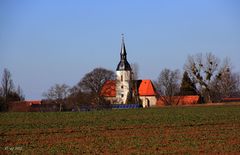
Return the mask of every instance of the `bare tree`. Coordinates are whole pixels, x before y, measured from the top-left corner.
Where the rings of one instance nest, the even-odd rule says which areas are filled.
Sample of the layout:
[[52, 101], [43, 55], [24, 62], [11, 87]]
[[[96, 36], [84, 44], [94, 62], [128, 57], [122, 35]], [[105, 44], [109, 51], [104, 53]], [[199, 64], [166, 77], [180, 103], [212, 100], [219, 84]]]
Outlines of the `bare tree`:
[[222, 74], [220, 78], [216, 77], [211, 84], [211, 95], [214, 101], [218, 102], [222, 100], [223, 98], [234, 97], [239, 97], [240, 93], [240, 75], [237, 73], [232, 73], [229, 69], [229, 71], [222, 72]]
[[5, 68], [3, 72], [2, 83], [1, 82], [2, 86], [2, 93], [6, 103], [8, 100], [8, 96], [12, 93], [10, 92], [14, 92], [14, 87], [13, 80], [11, 78], [11, 74], [9, 70]]
[[211, 53], [206, 53], [206, 55], [204, 57], [202, 53], [192, 56], [189, 56], [187, 61], [185, 65], [185, 69], [194, 81], [198, 84], [199, 88], [198, 88], [204, 98], [205, 98], [205, 102], [212, 102], [211, 94], [215, 88], [212, 88], [211, 85], [214, 80], [220, 80], [224, 72], [228, 72], [229, 70], [229, 65], [228, 63], [224, 63], [221, 67], [220, 63], [220, 59], [219, 59], [214, 55]]
[[[19, 88], [17, 91], [14, 89], [14, 85], [13, 81], [11, 77], [11, 74], [9, 70], [5, 68], [3, 72], [3, 74], [1, 84], [0, 93], [1, 101], [0, 108], [2, 111], [7, 110], [8, 110], [9, 103], [13, 101], [17, 101], [24, 100], [23, 93], [19, 85]], [[21, 90], [21, 94], [19, 90]]]
[[8, 102], [9, 102], [12, 95], [15, 90], [14, 91], [14, 87], [13, 80], [11, 78], [11, 74], [9, 70], [5, 68], [3, 72], [3, 74], [1, 84], [2, 88], [1, 89], [1, 93], [3, 97], [3, 100], [1, 105], [1, 109], [3, 110], [7, 110], [8, 108]]
[[74, 86], [74, 87], [70, 89], [70, 95], [68, 97], [68, 104], [71, 104], [73, 108], [74, 109], [80, 111], [81, 107], [91, 107], [91, 104], [89, 102], [91, 99], [91, 95], [90, 93], [82, 92], [80, 88], [78, 86]]
[[80, 91], [87, 93], [85, 92], [91, 93], [92, 97], [92, 102], [95, 103], [100, 103], [101, 101], [100, 92], [103, 85], [107, 80], [111, 80], [115, 79], [115, 75], [113, 71], [102, 68], [95, 68], [95, 69], [85, 75], [82, 79], [78, 84], [78, 87], [82, 90]]
[[1, 86], [0, 88], [0, 97], [4, 96], [3, 95], [3, 90]]
[[139, 103], [140, 101], [138, 90], [138, 86], [139, 72], [139, 67], [137, 63], [133, 63], [131, 64], [132, 74], [132, 79], [131, 83], [132, 81], [133, 90], [134, 90], [132, 94], [129, 93], [128, 96], [128, 103]]
[[169, 104], [167, 105], [173, 104], [172, 97], [176, 95], [179, 91], [180, 86], [179, 81], [180, 83], [180, 72], [181, 71], [177, 70], [172, 71], [168, 69], [163, 69], [165, 70], [162, 70], [158, 78], [157, 83], [156, 82], [157, 87], [156, 87], [162, 99], [164, 100], [165, 104]]
[[3, 96], [3, 91], [1, 87], [0, 88], [0, 111], [4, 111], [5, 109], [4, 110], [5, 104]]
[[132, 63], [131, 66], [133, 76], [133, 80], [138, 80], [139, 76], [139, 67], [137, 63]]
[[16, 93], [18, 94], [20, 101], [23, 101], [25, 98], [23, 92], [23, 91], [19, 85], [18, 85]]
[[59, 111], [62, 111], [63, 105], [65, 103], [67, 96], [68, 98], [69, 92], [69, 86], [65, 84], [56, 84], [50, 88], [47, 92], [43, 93], [43, 96], [49, 100], [55, 101], [58, 105], [59, 103]]

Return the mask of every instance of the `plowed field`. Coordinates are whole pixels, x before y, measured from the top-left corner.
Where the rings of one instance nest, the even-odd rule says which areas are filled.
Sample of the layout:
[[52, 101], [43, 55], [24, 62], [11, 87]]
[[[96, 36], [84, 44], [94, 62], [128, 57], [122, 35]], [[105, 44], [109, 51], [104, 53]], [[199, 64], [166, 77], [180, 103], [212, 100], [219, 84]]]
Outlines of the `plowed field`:
[[111, 110], [102, 111], [80, 112], [44, 113], [0, 113], [0, 154], [11, 154], [15, 153], [34, 154], [45, 154], [58, 153], [63, 154], [67, 153], [72, 154], [165, 154], [163, 153], [183, 154], [187, 153], [192, 154], [197, 154], [201, 153], [206, 154], [236, 154], [240, 153], [240, 106], [220, 106], [198, 107], [172, 107], [145, 109]]

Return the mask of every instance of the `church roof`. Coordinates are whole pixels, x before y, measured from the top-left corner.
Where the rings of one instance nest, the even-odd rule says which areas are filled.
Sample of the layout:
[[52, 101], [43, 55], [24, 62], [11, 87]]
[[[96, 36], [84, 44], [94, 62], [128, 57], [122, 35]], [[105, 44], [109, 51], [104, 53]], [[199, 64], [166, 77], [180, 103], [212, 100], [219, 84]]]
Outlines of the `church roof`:
[[101, 90], [100, 94], [101, 96], [110, 97], [115, 97], [116, 95], [116, 81], [114, 80], [109, 80], [105, 82]]
[[118, 71], [125, 70], [131, 71], [131, 67], [127, 60], [125, 61], [120, 61], [118, 65], [116, 70]]
[[130, 70], [131, 72], [131, 67], [127, 60], [127, 56], [124, 40], [123, 36], [122, 38], [122, 42], [120, 56], [120, 61], [118, 65], [116, 70], [118, 71], [121, 70]]
[[138, 92], [140, 96], [149, 96], [156, 95], [156, 93], [153, 85], [151, 81], [152, 80], [141, 80], [140, 87], [139, 85]]
[[[137, 80], [137, 84], [139, 97], [140, 96], [155, 96], [156, 94], [155, 89], [151, 81], [152, 80]], [[100, 95], [106, 97], [115, 97], [116, 95], [116, 81], [114, 80], [109, 80], [107, 81], [106, 81], [102, 88]]]

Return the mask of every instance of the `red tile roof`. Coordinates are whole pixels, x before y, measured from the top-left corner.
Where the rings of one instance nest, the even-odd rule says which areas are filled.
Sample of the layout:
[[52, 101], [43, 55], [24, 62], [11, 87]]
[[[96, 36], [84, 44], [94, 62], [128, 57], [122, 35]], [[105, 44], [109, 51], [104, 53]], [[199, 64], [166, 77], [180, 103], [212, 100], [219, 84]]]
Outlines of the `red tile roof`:
[[171, 98], [168, 96], [163, 96], [158, 99], [157, 104], [158, 106], [162, 106], [165, 105], [166, 101], [166, 100], [170, 102], [172, 103], [170, 104], [177, 105], [184, 105], [197, 104], [199, 101], [200, 97], [197, 95], [190, 95], [188, 96], [172, 96]]
[[[155, 96], [156, 94], [154, 87], [151, 81], [152, 80], [140, 80], [136, 81], [139, 82], [138, 88], [138, 92], [140, 96]], [[108, 80], [110, 81], [106, 81], [102, 88], [100, 95], [102, 96], [109, 97], [115, 97], [116, 95], [116, 81], [114, 80]]]
[[100, 94], [101, 96], [110, 97], [115, 97], [116, 95], [116, 81], [114, 80], [109, 80], [105, 82], [101, 90]]
[[140, 85], [138, 89], [139, 95], [142, 96], [152, 96], [156, 95], [156, 93], [153, 85], [151, 81], [152, 80], [142, 80]]

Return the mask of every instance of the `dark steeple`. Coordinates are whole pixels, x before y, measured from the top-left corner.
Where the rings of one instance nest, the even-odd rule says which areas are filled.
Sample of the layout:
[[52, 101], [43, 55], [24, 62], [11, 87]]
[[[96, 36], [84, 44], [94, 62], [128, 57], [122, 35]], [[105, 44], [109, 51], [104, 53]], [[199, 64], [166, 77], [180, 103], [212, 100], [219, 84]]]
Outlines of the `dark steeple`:
[[131, 71], [131, 69], [130, 65], [127, 60], [127, 55], [124, 41], [124, 37], [122, 33], [122, 42], [120, 56], [121, 59], [118, 65], [116, 70], [126, 70]]

